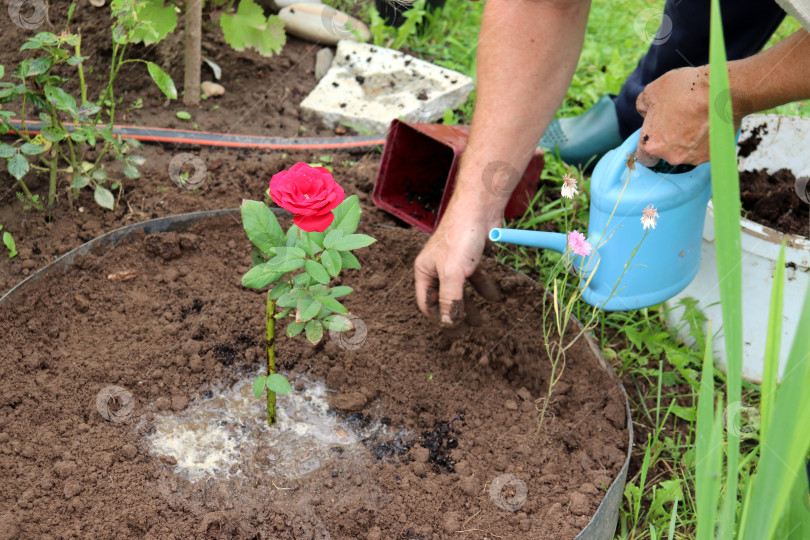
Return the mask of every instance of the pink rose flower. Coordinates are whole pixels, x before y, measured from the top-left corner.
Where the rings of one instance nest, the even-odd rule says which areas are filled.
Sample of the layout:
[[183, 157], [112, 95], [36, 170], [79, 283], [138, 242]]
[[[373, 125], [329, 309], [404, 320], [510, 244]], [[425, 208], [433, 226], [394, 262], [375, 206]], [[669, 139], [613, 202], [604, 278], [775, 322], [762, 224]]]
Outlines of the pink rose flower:
[[330, 172], [322, 167], [314, 167], [302, 162], [294, 165], [288, 170], [277, 173], [270, 179], [269, 192], [272, 199], [276, 204], [294, 214], [294, 223], [303, 230], [309, 232], [323, 232], [330, 226], [334, 218], [332, 210], [338, 206], [345, 198], [344, 190], [335, 182]]

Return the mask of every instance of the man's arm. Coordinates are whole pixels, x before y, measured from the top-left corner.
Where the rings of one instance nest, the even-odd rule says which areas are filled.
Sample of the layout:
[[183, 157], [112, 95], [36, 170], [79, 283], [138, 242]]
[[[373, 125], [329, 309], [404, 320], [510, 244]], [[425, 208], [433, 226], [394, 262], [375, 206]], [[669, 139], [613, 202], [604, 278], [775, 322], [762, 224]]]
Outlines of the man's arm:
[[[639, 145], [639, 161], [648, 166], [661, 158], [672, 164], [699, 164], [709, 160], [709, 107], [726, 107], [726, 102], [709, 104], [708, 65], [695, 68], [685, 68], [671, 71], [647, 86], [637, 101], [638, 111], [645, 117]], [[746, 115], [798, 100], [810, 98], [810, 36], [806, 30], [800, 30], [768, 49], [748, 58], [728, 63], [732, 107], [736, 128]]]
[[581, 51], [590, 4], [590, 0], [489, 0], [485, 8], [479, 40], [478, 61], [477, 101], [468, 145], [462, 159], [454, 193], [440, 224], [416, 261], [415, 272], [417, 302], [421, 311], [427, 315], [438, 316], [440, 311], [442, 324], [452, 324], [451, 313], [462, 299], [465, 278], [471, 278], [474, 285], [480, 281], [475, 271], [483, 251], [489, 229], [500, 225], [506, 204], [533, 153], [539, 139], [565, 96]]

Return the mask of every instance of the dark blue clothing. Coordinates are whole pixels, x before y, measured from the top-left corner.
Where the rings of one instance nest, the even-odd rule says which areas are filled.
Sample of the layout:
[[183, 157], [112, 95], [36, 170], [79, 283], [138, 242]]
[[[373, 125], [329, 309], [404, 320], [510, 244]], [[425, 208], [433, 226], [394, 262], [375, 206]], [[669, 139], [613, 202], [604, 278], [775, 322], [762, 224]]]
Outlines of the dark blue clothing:
[[[619, 122], [620, 135], [624, 139], [641, 127], [643, 119], [636, 110], [636, 99], [646, 85], [671, 70], [683, 67], [704, 65], [708, 63], [710, 30], [710, 2], [706, 0], [666, 0], [663, 21], [647, 53], [643, 56], [635, 70], [626, 81], [615, 101]], [[785, 13], [774, 0], [720, 0], [727, 56], [729, 60], [743, 59], [760, 51], [784, 19]]]

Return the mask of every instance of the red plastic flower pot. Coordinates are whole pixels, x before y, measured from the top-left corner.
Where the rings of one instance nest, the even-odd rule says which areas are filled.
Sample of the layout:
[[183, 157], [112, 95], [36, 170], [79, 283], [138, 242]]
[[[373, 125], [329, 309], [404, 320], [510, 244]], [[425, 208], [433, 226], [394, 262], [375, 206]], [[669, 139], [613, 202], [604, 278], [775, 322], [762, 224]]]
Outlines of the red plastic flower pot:
[[[449, 126], [438, 124], [412, 123], [394, 120], [390, 126], [372, 198], [375, 205], [427, 233], [434, 231], [452, 195], [461, 155], [466, 145], [470, 126]], [[544, 164], [543, 152], [538, 148], [506, 206], [505, 215], [507, 219], [519, 217], [524, 214], [537, 191]]]

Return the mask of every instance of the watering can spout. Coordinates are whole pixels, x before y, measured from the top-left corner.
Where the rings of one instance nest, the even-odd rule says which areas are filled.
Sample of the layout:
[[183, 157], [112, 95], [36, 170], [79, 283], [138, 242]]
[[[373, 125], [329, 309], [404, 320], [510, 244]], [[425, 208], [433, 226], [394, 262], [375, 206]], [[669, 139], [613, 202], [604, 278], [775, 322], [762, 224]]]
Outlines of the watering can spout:
[[489, 239], [494, 242], [507, 243], [545, 249], [549, 249], [561, 253], [565, 253], [567, 242], [567, 235], [559, 233], [500, 228], [494, 228], [490, 230]]

